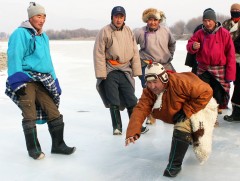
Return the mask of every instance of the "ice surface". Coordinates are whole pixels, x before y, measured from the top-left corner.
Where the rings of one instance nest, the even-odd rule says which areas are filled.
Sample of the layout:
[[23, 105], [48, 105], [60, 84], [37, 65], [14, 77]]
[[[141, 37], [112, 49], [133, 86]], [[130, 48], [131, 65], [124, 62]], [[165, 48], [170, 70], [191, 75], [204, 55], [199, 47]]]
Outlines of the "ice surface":
[[[208, 161], [203, 165], [199, 165], [191, 147], [189, 149], [185, 157], [183, 164], [183, 168], [179, 175], [175, 179], [167, 178], [162, 176], [164, 170], [168, 162], [172, 133], [172, 125], [164, 124], [159, 119], [155, 125], [149, 126], [150, 131], [143, 135], [135, 144], [128, 147], [124, 147], [125, 133], [128, 122], [128, 117], [126, 111], [121, 112], [123, 123], [123, 136], [113, 136], [109, 110], [104, 108], [103, 104], [96, 90], [95, 85], [96, 81], [94, 73], [92, 53], [94, 41], [51, 41], [51, 50], [56, 72], [59, 79], [63, 92], [61, 98], [60, 111], [64, 115], [65, 127], [65, 140], [68, 145], [77, 147], [77, 151], [72, 155], [67, 156], [50, 154], [51, 141], [46, 124], [38, 126], [39, 141], [46, 156], [43, 160], [38, 161], [34, 160], [28, 156], [21, 124], [22, 115], [20, 111], [10, 99], [4, 93], [6, 76], [6, 71], [0, 72], [0, 119], [1, 123], [0, 130], [0, 180], [5, 181], [51, 181], [55, 180], [68, 181], [111, 181], [115, 180], [126, 181], [158, 181], [167, 180], [190, 181], [210, 181], [214, 180], [225, 181], [239, 181], [240, 177], [240, 124], [226, 122], [222, 119], [223, 115], [231, 113], [231, 110], [224, 110], [223, 114], [219, 116], [220, 127], [214, 129], [213, 146], [212, 153]], [[191, 70], [184, 65], [186, 53], [186, 41], [177, 41], [177, 49], [174, 56], [173, 64], [178, 72]], [[141, 94], [141, 88], [140, 81], [136, 77], [136, 94], [138, 98]], [[1, 49], [6, 50], [8, 44], [1, 42], [0, 45]]]

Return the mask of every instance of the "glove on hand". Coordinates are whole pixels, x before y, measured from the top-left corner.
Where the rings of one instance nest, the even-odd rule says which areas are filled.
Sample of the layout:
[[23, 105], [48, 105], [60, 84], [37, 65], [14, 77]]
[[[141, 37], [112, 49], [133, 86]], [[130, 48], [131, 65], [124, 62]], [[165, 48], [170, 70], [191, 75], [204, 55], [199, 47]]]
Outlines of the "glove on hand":
[[176, 113], [173, 117], [173, 121], [175, 125], [177, 122], [184, 122], [186, 117], [186, 116], [182, 108], [180, 111]]
[[25, 88], [26, 87], [22, 87], [15, 92], [17, 94], [15, 95], [22, 96], [26, 95]]

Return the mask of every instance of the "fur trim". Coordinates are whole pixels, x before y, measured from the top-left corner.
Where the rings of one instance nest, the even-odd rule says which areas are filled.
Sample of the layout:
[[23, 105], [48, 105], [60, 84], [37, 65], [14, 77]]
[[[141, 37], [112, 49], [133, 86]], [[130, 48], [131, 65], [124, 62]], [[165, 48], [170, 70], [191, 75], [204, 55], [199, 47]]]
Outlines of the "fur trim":
[[200, 162], [200, 164], [203, 164], [208, 159], [210, 154], [212, 150], [212, 141], [214, 125], [217, 119], [218, 111], [217, 113], [218, 108], [218, 104], [217, 104], [215, 99], [211, 97], [211, 99], [207, 105], [203, 110], [201, 110], [195, 114], [193, 114], [190, 118], [192, 126], [193, 134], [193, 150], [197, 158]]
[[160, 20], [161, 23], [165, 18], [166, 18], [164, 13], [162, 11], [158, 11], [158, 10], [153, 8], [149, 8], [147, 9], [143, 12], [142, 17], [143, 22], [147, 23], [147, 20], [151, 17], [156, 18], [154, 19]]

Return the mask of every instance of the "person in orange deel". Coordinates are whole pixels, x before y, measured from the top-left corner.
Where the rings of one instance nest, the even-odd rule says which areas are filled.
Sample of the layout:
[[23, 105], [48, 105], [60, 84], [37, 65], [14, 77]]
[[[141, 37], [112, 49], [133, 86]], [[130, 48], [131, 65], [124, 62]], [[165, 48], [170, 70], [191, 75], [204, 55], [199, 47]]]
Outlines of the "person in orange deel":
[[210, 86], [194, 74], [190, 72], [178, 73], [174, 73], [166, 72], [163, 66], [158, 63], [148, 64], [145, 70], [145, 77], [147, 88], [143, 89], [142, 95], [132, 113], [127, 130], [125, 144], [127, 146], [131, 143], [133, 143], [139, 139], [141, 135], [141, 125], [150, 113], [156, 118], [170, 124], [174, 124], [171, 148], [169, 156], [169, 162], [165, 170], [163, 175], [167, 177], [176, 177], [181, 170], [184, 157], [190, 144], [192, 144], [194, 152], [199, 161], [203, 163], [207, 160], [211, 152], [212, 144], [212, 135], [217, 115], [217, 105], [216, 100], [212, 98], [213, 92]]

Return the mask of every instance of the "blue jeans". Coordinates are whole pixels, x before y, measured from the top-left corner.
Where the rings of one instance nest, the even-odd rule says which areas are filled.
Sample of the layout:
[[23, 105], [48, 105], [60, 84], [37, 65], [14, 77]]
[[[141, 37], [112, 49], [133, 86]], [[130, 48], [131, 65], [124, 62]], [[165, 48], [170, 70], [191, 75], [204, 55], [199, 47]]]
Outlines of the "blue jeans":
[[139, 76], [139, 78], [141, 81], [142, 88], [146, 88], [146, 82], [144, 77], [145, 75], [145, 69], [147, 66], [148, 65], [142, 67], [142, 74], [143, 75]]

